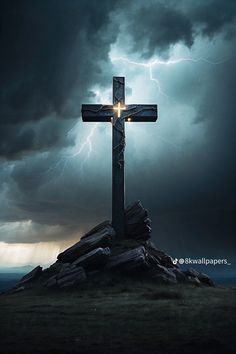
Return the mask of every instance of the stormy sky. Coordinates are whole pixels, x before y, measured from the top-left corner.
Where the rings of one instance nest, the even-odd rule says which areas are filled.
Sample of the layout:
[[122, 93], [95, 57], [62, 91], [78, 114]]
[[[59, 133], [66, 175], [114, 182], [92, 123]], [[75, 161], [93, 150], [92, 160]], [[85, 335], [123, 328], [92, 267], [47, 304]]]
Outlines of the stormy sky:
[[158, 246], [174, 256], [226, 258], [233, 262], [235, 226], [235, 186], [236, 70], [236, 3], [232, 0], [189, 0], [133, 0], [46, 0], [34, 1], [0, 0], [0, 187], [0, 252], [3, 265], [42, 261], [47, 264], [58, 250], [72, 243], [97, 223], [111, 217], [111, 123], [81, 123], [81, 103], [111, 103], [112, 76], [126, 76], [126, 103], [158, 103], [159, 117], [157, 123], [126, 123], [126, 200], [128, 204], [139, 198], [150, 213], [153, 224], [153, 238]]

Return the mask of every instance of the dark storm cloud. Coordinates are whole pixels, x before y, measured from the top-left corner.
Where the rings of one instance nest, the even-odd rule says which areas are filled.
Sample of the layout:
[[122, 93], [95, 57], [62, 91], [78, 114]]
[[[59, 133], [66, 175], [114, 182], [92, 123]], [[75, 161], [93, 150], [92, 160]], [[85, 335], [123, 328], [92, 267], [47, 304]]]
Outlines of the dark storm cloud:
[[[212, 36], [222, 30], [233, 34], [231, 24], [235, 17], [235, 2], [230, 0], [226, 2], [218, 1], [201, 1], [197, 3], [186, 1], [172, 1], [168, 3], [159, 1], [130, 3], [122, 7], [123, 2], [106, 0], [98, 2], [94, 1], [58, 0], [33, 2], [28, 0], [18, 1], [11, 1], [1, 1], [0, 15], [1, 23], [0, 100], [0, 157], [9, 159], [20, 158], [26, 154], [52, 147], [69, 145], [65, 135], [58, 136], [66, 126], [60, 120], [71, 118], [78, 118], [80, 114], [80, 104], [83, 99], [88, 99], [91, 81], [106, 85], [108, 81], [109, 69], [109, 64], [106, 64], [106, 70], [102, 70], [103, 63], [108, 62], [108, 55], [110, 44], [115, 41], [118, 33], [118, 26], [110, 17], [111, 13], [119, 6], [123, 23], [127, 23], [126, 33], [132, 35], [135, 45], [130, 47], [148, 58], [158, 49], [158, 54], [166, 52], [172, 45], [181, 42], [188, 46], [192, 46], [196, 34], [201, 33], [205, 35]], [[47, 142], [38, 129], [38, 121], [52, 115], [57, 117], [56, 132], [49, 137], [47, 133]], [[45, 126], [44, 131], [52, 131], [51, 126]], [[67, 131], [71, 126], [72, 122], [67, 122]], [[35, 122], [29, 129], [28, 122]]]
[[[107, 60], [110, 44], [115, 38], [109, 21], [110, 5], [109, 0], [99, 2], [99, 7], [97, 1], [68, 1], [64, 0], [54, 1], [30, 1], [24, 0], [20, 1], [0, 1], [1, 24], [0, 101], [0, 156], [8, 158], [18, 157], [24, 153], [42, 149], [46, 146], [57, 145], [58, 139], [52, 136], [52, 140], [45, 143], [41, 135], [41, 145], [36, 142], [39, 138], [36, 122], [47, 116], [54, 114], [59, 118], [79, 117], [80, 113], [80, 106], [81, 98], [86, 96], [92, 78], [104, 83], [106, 79], [105, 74], [101, 75], [100, 62]], [[24, 125], [24, 122], [35, 122], [35, 127], [31, 129]], [[116, 1], [113, 1], [113, 9]]]
[[1, 130], [0, 149], [2, 156], [15, 160], [15, 159], [20, 158], [25, 154], [41, 151], [45, 151], [49, 149], [60, 148], [73, 144], [73, 141], [69, 141], [66, 131], [70, 129], [68, 128], [73, 124], [71, 120], [66, 121], [64, 120], [59, 120], [52, 116], [35, 122], [26, 122], [10, 124], [5, 123], [1, 125]]
[[196, 35], [201, 34], [204, 36], [212, 37], [222, 31], [226, 36], [231, 36], [236, 33], [232, 25], [236, 17], [236, 4], [234, 0], [225, 1], [217, 0], [211, 1], [176, 1], [164, 2], [160, 1], [146, 2], [141, 2], [142, 6], [134, 7], [132, 16], [129, 16], [126, 29], [133, 39], [133, 44], [131, 51], [140, 53], [145, 57], [149, 57], [155, 54], [161, 55], [166, 54], [171, 47], [177, 43], [182, 43], [190, 48], [193, 43]]
[[110, 213], [110, 191], [109, 186], [110, 180], [109, 171], [109, 166], [106, 166], [105, 179], [104, 175], [94, 174], [82, 177], [81, 175], [80, 166], [73, 161], [61, 160], [61, 152], [56, 153], [52, 153], [46, 156], [42, 154], [36, 158], [30, 155], [27, 159], [13, 163], [10, 169], [6, 167], [2, 172], [0, 182], [2, 186], [2, 192], [7, 195], [2, 201], [0, 208], [0, 222], [4, 221], [6, 222], [32, 220], [32, 224], [29, 229], [23, 233], [17, 232], [0, 235], [0, 240], [7, 240], [9, 242], [27, 242], [48, 241], [70, 238], [75, 234], [81, 234], [100, 221], [109, 217]]
[[193, 45], [193, 37], [191, 21], [179, 10], [160, 3], [155, 3], [151, 5], [146, 4], [142, 7], [137, 9], [135, 15], [131, 17], [127, 27], [128, 33], [132, 35], [135, 44], [132, 47], [132, 51], [143, 52], [143, 56], [150, 57], [155, 51], [158, 48], [161, 52], [167, 50], [172, 45], [178, 42], [182, 42], [188, 46]]
[[[216, 255], [220, 257], [225, 254], [234, 259], [236, 225], [235, 221], [236, 175], [236, 165], [235, 160], [236, 142], [235, 138], [236, 124], [235, 116], [236, 106], [235, 98], [236, 86], [236, 71], [235, 42], [231, 44], [231, 59], [216, 69], [212, 69], [204, 75], [204, 87], [198, 89], [204, 90], [204, 95], [196, 106], [197, 113], [194, 125], [202, 124], [203, 139], [200, 145], [194, 148], [190, 142], [185, 144], [180, 154], [173, 155], [167, 152], [157, 163], [154, 161], [144, 167], [142, 162], [136, 165], [136, 170], [142, 170], [142, 180], [137, 178], [135, 172], [130, 171], [129, 181], [128, 198], [131, 202], [138, 195], [151, 212], [156, 240], [172, 253], [176, 252], [181, 256], [193, 255], [197, 257], [201, 254], [211, 256]], [[147, 186], [152, 192], [148, 194], [140, 189], [140, 184]], [[162, 119], [167, 118], [164, 113]]]
[[[235, 35], [235, 29], [236, 9], [236, 4], [234, 0], [220, 1], [222, 0], [212, 0], [206, 1], [190, 2], [185, 4], [189, 6], [187, 13], [195, 26], [200, 26], [200, 32], [204, 35], [212, 37], [221, 31], [225, 34], [226, 37], [233, 35]], [[192, 7], [190, 7], [191, 3]]]
[[[24, 1], [1, 1], [0, 122], [0, 157], [7, 159], [1, 165], [0, 181], [1, 185], [0, 222], [32, 220], [32, 229], [21, 233], [2, 234], [2, 240], [13, 242], [32, 242], [54, 240], [69, 237], [75, 233], [85, 232], [91, 227], [110, 216], [110, 165], [107, 160], [110, 155], [110, 145], [106, 151], [106, 157], [97, 154], [95, 159], [88, 162], [91, 170], [83, 176], [79, 169], [80, 155], [75, 163], [63, 158], [64, 149], [75, 142], [73, 138], [69, 139], [66, 133], [80, 116], [80, 103], [93, 98], [90, 85], [97, 83], [104, 87], [111, 82], [111, 72], [108, 57], [110, 46], [117, 38], [119, 22], [135, 44], [130, 50], [148, 58], [155, 53], [167, 55], [172, 45], [179, 43], [191, 47], [196, 39], [206, 36], [211, 39], [220, 34], [231, 48], [231, 56], [235, 56], [235, 46], [232, 40], [235, 15], [235, 3], [231, 1], [146, 1], [128, 2], [122, 7], [120, 1]], [[233, 136], [235, 129], [235, 63], [233, 58], [228, 64], [215, 67], [204, 75], [196, 68], [196, 74], [187, 78], [185, 73], [178, 77], [169, 78], [169, 85], [173, 87], [173, 97], [179, 102], [185, 102], [197, 112], [194, 124], [204, 124], [204, 145], [195, 149], [187, 142], [178, 157], [167, 150], [158, 161], [155, 155], [135, 162], [135, 154], [131, 154], [136, 167], [127, 176], [127, 201], [131, 202], [139, 197], [150, 210], [153, 223], [154, 239], [173, 254], [183, 243], [201, 249], [212, 242], [212, 232], [215, 236], [214, 244], [221, 247], [220, 236], [228, 237], [228, 249], [232, 247], [233, 224], [232, 217], [235, 169], [234, 162], [235, 140]], [[115, 21], [115, 16], [109, 18], [117, 3], [120, 22]], [[167, 119], [165, 109], [160, 106], [161, 120]], [[217, 44], [223, 54], [226, 47]], [[103, 144], [103, 131], [98, 144]], [[53, 225], [57, 228], [48, 231]], [[198, 83], [199, 76], [203, 84]]]

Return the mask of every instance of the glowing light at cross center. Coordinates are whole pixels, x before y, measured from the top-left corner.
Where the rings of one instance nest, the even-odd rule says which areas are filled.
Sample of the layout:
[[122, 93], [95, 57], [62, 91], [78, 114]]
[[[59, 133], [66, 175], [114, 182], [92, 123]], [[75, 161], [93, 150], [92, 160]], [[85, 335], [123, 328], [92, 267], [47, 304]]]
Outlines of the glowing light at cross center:
[[119, 119], [121, 116], [121, 111], [126, 109], [126, 106], [121, 106], [120, 102], [118, 102], [117, 106], [113, 106], [113, 109], [117, 111], [117, 115]]

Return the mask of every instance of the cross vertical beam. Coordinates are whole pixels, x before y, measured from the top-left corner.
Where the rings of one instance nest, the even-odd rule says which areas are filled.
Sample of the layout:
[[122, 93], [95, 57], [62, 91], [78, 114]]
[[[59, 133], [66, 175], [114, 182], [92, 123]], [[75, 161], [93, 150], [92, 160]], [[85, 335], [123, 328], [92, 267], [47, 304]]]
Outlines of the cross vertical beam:
[[82, 104], [82, 118], [84, 122], [112, 122], [112, 223], [117, 235], [117, 239], [122, 239], [125, 235], [125, 228], [124, 205], [125, 196], [124, 165], [125, 135], [125, 121], [130, 122], [156, 122], [157, 118], [157, 104], [130, 104], [125, 106], [125, 77], [113, 77], [113, 105], [95, 104]]
[[[122, 117], [118, 118], [118, 111], [113, 118], [112, 141], [112, 225], [116, 232], [118, 239], [124, 238], [125, 228], [124, 203], [125, 205], [124, 170], [124, 161], [125, 139], [125, 118]], [[125, 77], [113, 77], [113, 105], [125, 105]]]

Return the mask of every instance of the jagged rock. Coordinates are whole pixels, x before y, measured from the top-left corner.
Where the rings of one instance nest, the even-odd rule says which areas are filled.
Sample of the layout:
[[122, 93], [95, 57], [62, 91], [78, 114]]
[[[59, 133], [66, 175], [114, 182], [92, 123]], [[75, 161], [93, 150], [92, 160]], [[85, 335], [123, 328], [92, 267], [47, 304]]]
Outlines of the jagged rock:
[[198, 277], [200, 273], [194, 269], [192, 268], [190, 268], [188, 269], [184, 271], [183, 270], [184, 274], [186, 274], [187, 276], [194, 277]]
[[77, 243], [58, 255], [58, 260], [62, 262], [72, 262], [79, 258], [78, 257], [82, 256], [91, 251], [99, 247], [110, 247], [115, 236], [115, 232], [113, 228], [108, 224], [107, 224], [102, 227], [99, 227], [98, 230], [93, 233], [88, 235], [84, 238], [83, 238], [78, 242]]
[[182, 283], [186, 282], [186, 276], [180, 269], [176, 268], [172, 268], [172, 272], [175, 274], [177, 281]]
[[132, 271], [138, 269], [148, 269], [149, 267], [147, 255], [146, 251], [143, 245], [138, 247], [124, 252], [120, 254], [115, 256], [111, 256], [107, 265], [107, 268], [111, 269], [115, 269], [128, 271]]
[[48, 279], [60, 272], [60, 271], [65, 263], [59, 262], [61, 261], [57, 261], [51, 265], [47, 268], [43, 270], [40, 276], [39, 280], [42, 284]]
[[83, 268], [81, 267], [77, 267], [77, 269], [70, 272], [64, 273], [63, 276], [58, 279], [57, 280], [57, 285], [60, 287], [64, 287], [77, 285], [86, 280], [86, 275]]
[[173, 260], [169, 255], [162, 251], [156, 248], [154, 244], [149, 240], [145, 242], [145, 247], [148, 253], [154, 257], [158, 262], [161, 265], [165, 267], [172, 268], [178, 268], [178, 265], [173, 264]]
[[140, 201], [136, 201], [135, 203], [127, 207], [125, 211], [125, 236], [126, 238], [146, 240], [150, 238], [151, 228], [151, 220], [149, 219], [147, 210], [143, 208], [143, 207]]
[[[169, 255], [159, 249], [150, 241], [151, 223], [146, 208], [145, 210], [139, 200], [125, 210], [125, 216], [126, 226], [124, 239], [116, 240], [115, 233], [110, 221], [105, 221], [92, 229], [82, 237], [80, 241], [58, 255], [57, 261], [48, 268], [42, 271], [42, 267], [38, 266], [29, 273], [23, 277], [20, 281], [11, 291], [16, 292], [26, 289], [32, 285], [44, 285], [49, 288], [54, 287], [62, 288], [66, 287], [75, 286], [83, 282], [88, 278], [93, 280], [97, 277], [99, 282], [103, 276], [108, 276], [112, 277], [113, 272], [119, 271], [121, 273], [134, 277], [140, 277], [140, 279], [148, 279], [161, 284], [190, 283], [188, 284], [214, 286], [213, 281], [205, 274], [199, 272], [192, 268], [182, 271]], [[37, 282], [33, 282], [36, 278]]]
[[149, 253], [147, 249], [145, 247], [147, 257], [147, 261], [150, 266], [152, 267], [160, 264], [158, 259], [156, 257]]
[[198, 275], [198, 279], [201, 280], [199, 281], [205, 285], [212, 286], [214, 287], [215, 285], [211, 278], [207, 275], [203, 273], [199, 273]]
[[186, 278], [186, 282], [190, 284], [197, 285], [195, 286], [200, 286], [201, 284], [200, 279], [199, 281], [198, 277], [194, 277], [194, 276], [187, 275]]
[[107, 262], [111, 252], [109, 247], [104, 248], [100, 247], [99, 247], [80, 257], [76, 260], [72, 264], [78, 266], [82, 266], [87, 270], [92, 270], [104, 266], [106, 262]]
[[53, 276], [47, 280], [44, 284], [44, 286], [49, 287], [47, 288], [53, 287], [57, 285], [57, 278], [56, 280], [57, 275], [55, 275]]
[[48, 269], [55, 272], [59, 272], [64, 265], [66, 263], [61, 262], [57, 260], [56, 262], [51, 265]]
[[66, 273], [75, 269], [76, 267], [76, 265], [69, 263], [62, 263], [60, 268], [58, 272], [60, 275], [61, 276]]
[[149, 270], [147, 275], [153, 279], [154, 279], [161, 283], [166, 283], [170, 284], [172, 283], [176, 283], [177, 281], [176, 277], [172, 269], [167, 269], [166, 267], [157, 264], [154, 266]]
[[165, 274], [156, 274], [155, 277], [151, 277], [156, 280], [154, 281], [159, 284], [165, 284], [167, 285], [176, 284], [176, 282], [177, 282], [175, 278], [172, 278]]
[[61, 287], [74, 286], [79, 284], [85, 281], [87, 277], [85, 272], [83, 268], [82, 267], [70, 266], [66, 265], [63, 270], [62, 268], [61, 270], [58, 274], [54, 275], [47, 280], [44, 284], [44, 286], [49, 287]]
[[32, 271], [31, 271], [21, 278], [17, 285], [19, 287], [26, 283], [36, 279], [40, 276], [42, 272], [42, 267], [40, 266], [35, 267]]
[[81, 240], [91, 235], [101, 231], [103, 229], [108, 226], [112, 227], [111, 221], [107, 220], [99, 224], [93, 228], [83, 236], [82, 235]]
[[6, 293], [11, 294], [19, 293], [20, 292], [24, 290], [25, 290], [25, 286], [17, 286], [19, 287], [15, 287], [6, 292]]
[[199, 272], [196, 270], [192, 268], [183, 271], [187, 277], [196, 278], [204, 285], [213, 286], [215, 286], [214, 282], [213, 282], [209, 276], [203, 273]]

